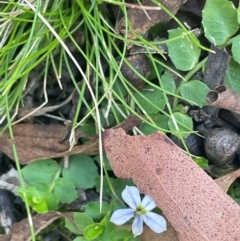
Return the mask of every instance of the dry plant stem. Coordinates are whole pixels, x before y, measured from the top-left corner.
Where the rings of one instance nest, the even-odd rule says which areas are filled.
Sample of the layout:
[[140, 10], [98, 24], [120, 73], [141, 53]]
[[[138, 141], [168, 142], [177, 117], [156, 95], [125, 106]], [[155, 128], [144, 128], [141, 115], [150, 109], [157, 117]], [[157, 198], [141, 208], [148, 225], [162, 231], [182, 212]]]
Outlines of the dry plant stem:
[[235, 113], [236, 114], [240, 114], [240, 95], [234, 91], [230, 89], [226, 86], [225, 85], [221, 85], [217, 87], [216, 86], [215, 90], [208, 92], [206, 99], [207, 103], [211, 106], [215, 106], [221, 108], [226, 109]]

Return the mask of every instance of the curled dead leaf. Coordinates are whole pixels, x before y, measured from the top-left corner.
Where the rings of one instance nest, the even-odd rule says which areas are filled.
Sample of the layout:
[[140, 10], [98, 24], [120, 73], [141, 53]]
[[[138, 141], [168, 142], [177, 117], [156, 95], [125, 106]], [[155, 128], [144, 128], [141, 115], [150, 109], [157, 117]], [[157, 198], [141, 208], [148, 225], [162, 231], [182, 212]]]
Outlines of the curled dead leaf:
[[206, 100], [209, 105], [214, 106], [225, 109], [229, 110], [236, 114], [240, 114], [240, 107], [239, 103], [240, 99], [240, 95], [225, 85], [220, 85], [215, 88], [215, 90], [209, 91], [206, 97]]

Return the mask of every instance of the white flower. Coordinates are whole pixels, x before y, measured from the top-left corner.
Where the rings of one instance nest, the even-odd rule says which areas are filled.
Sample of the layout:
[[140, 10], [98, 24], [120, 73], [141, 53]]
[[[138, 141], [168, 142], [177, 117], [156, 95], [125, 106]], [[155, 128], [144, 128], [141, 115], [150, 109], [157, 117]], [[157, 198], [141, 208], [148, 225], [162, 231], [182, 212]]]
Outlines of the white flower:
[[142, 234], [143, 228], [143, 221], [156, 233], [160, 233], [166, 230], [166, 220], [162, 216], [152, 212], [149, 212], [157, 206], [154, 200], [148, 195], [145, 196], [142, 201], [140, 195], [139, 191], [136, 187], [132, 186], [126, 186], [122, 193], [122, 199], [127, 203], [130, 208], [116, 210], [112, 215], [110, 221], [117, 225], [121, 225], [129, 220], [134, 217], [134, 220], [132, 226], [132, 231], [135, 237]]

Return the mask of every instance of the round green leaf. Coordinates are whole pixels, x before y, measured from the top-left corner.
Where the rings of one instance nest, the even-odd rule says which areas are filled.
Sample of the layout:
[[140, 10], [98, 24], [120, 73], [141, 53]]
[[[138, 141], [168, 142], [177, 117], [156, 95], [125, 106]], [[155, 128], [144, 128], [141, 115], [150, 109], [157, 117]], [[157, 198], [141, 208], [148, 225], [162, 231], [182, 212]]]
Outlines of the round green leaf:
[[98, 174], [97, 168], [92, 158], [86, 155], [82, 154], [77, 154], [79, 155], [74, 155], [70, 157], [70, 164], [69, 168], [67, 168], [63, 169], [62, 173], [63, 177], [67, 178], [73, 182], [75, 186], [75, 187], [84, 188], [82, 189], [92, 188], [95, 184], [95, 179]]
[[191, 39], [186, 33], [183, 29], [173, 29], [168, 31], [169, 35], [169, 39], [177, 38], [176, 40], [172, 41], [170, 41], [166, 43], [168, 48], [169, 56], [171, 60], [178, 70], [187, 71], [193, 68], [198, 62], [201, 50], [200, 49]]
[[117, 121], [117, 123], [123, 122], [125, 119], [120, 112], [120, 111], [126, 115], [129, 115], [127, 114], [128, 112], [125, 106], [121, 104], [120, 105], [118, 102], [117, 107], [114, 105], [111, 106], [111, 110], [110, 113], [114, 114], [115, 121]]
[[204, 8], [202, 13], [203, 17], [203, 21], [202, 22], [205, 34], [209, 41], [218, 46], [223, 45], [232, 35], [236, 33], [239, 27], [238, 25], [237, 18], [237, 12], [232, 2], [227, 0], [207, 0]]
[[[110, 164], [107, 158], [106, 153], [107, 152], [103, 152], [103, 159], [104, 165], [106, 169], [111, 171], [112, 169]], [[93, 158], [96, 160], [100, 165], [100, 155], [99, 154]]]
[[148, 80], [150, 80], [150, 81], [158, 78], [158, 75], [161, 76], [161, 74], [164, 69], [163, 65], [160, 64], [155, 62], [156, 70], [152, 61], [150, 61], [150, 75], [148, 76]]
[[86, 238], [82, 236], [80, 236], [76, 237], [73, 241], [88, 241], [88, 239], [86, 239]]
[[91, 202], [87, 203], [89, 204], [84, 205], [85, 213], [86, 213], [90, 216], [95, 219], [101, 219], [104, 215], [105, 217], [105, 215], [109, 209], [110, 204], [104, 201], [102, 203], [102, 209], [100, 212], [100, 201], [93, 201]]
[[37, 188], [38, 191], [40, 191], [48, 193], [50, 190], [49, 186], [45, 183], [40, 181], [35, 181], [37, 182], [31, 182], [31, 186], [35, 186], [33, 187]]
[[134, 184], [132, 180], [131, 179], [129, 180], [125, 180], [120, 178], [116, 178], [112, 183], [113, 189], [115, 193], [118, 197], [121, 197], [122, 191], [125, 189], [126, 185], [130, 186], [134, 186]]
[[[115, 179], [111, 178], [108, 177], [108, 178], [105, 176], [103, 176], [103, 186], [102, 195], [105, 196], [111, 196], [112, 192], [109, 186], [108, 181], [109, 180], [111, 181]], [[95, 179], [95, 185], [96, 191], [100, 193], [101, 179], [100, 175], [99, 177], [98, 175]]]
[[29, 164], [22, 169], [22, 173], [25, 180], [30, 183], [33, 182], [39, 181], [43, 182], [47, 184], [51, 184], [59, 171], [60, 171], [60, 167], [58, 163], [54, 160], [50, 159], [45, 159], [47, 160], [39, 160]]
[[240, 186], [236, 187], [234, 191], [235, 197], [240, 198], [240, 187], [238, 187]]
[[[106, 81], [110, 86], [111, 84], [111, 90], [114, 90], [112, 91], [116, 93], [113, 94], [116, 94], [122, 97], [123, 97], [127, 94], [127, 90], [126, 89], [119, 78], [115, 79], [115, 81], [116, 82], [112, 83], [112, 78], [110, 79], [111, 78], [107, 78]], [[102, 87], [102, 89], [100, 89], [102, 93], [105, 93], [106, 90]], [[110, 81], [111, 79], [111, 83]]]
[[225, 83], [227, 86], [235, 91], [240, 94], [240, 64], [233, 60], [235, 59], [231, 58], [229, 62], [229, 63], [226, 76]]
[[191, 118], [185, 114], [183, 114], [179, 112], [175, 112], [174, 114], [173, 112], [173, 117], [176, 120], [178, 129], [176, 127], [174, 123], [172, 118], [170, 118], [168, 124], [169, 128], [173, 135], [177, 136], [179, 138], [186, 138], [193, 130], [193, 123]]
[[64, 203], [70, 203], [75, 200], [76, 200], [78, 196], [74, 184], [69, 179], [65, 178], [59, 178], [55, 180], [54, 194], [56, 195], [59, 201], [59, 202]]
[[111, 222], [110, 222], [109, 218], [103, 218], [105, 219], [100, 222], [104, 225], [104, 227], [103, 232], [101, 234], [99, 238], [99, 240], [103, 241], [107, 240], [109, 241], [110, 234], [114, 231], [112, 230], [115, 230], [115, 225]]
[[164, 73], [161, 77], [162, 88], [167, 91], [171, 93], [175, 93], [176, 87], [174, 79], [172, 75], [168, 73]]
[[73, 220], [76, 227], [66, 218], [65, 219], [65, 227], [69, 229], [72, 232], [77, 234], [82, 233], [82, 235], [84, 231], [87, 226], [94, 223], [93, 219], [88, 215], [86, 213], [74, 212], [73, 215]]
[[158, 128], [156, 128], [146, 123], [142, 123], [140, 126], [140, 130], [146, 135], [147, 135], [151, 134], [159, 130], [168, 130], [168, 117], [159, 113], [153, 116], [151, 116], [151, 117], [155, 124], [156, 126], [157, 124]]
[[232, 44], [232, 52], [234, 60], [236, 60], [240, 65], [240, 54], [239, 56], [240, 50], [240, 35], [239, 35], [233, 39]]
[[103, 232], [103, 228], [104, 226], [98, 223], [93, 223], [95, 224], [92, 224], [86, 227], [84, 231], [84, 235], [87, 239], [92, 240], [97, 237]]
[[180, 88], [180, 92], [182, 97], [188, 101], [190, 101], [190, 104], [194, 104], [199, 106], [200, 107], [207, 105], [206, 98], [206, 96], [210, 89], [209, 88], [206, 84], [198, 80], [191, 80], [191, 81], [184, 83]]
[[238, 6], [237, 11], [237, 18], [239, 25], [240, 23], [240, 6]]
[[[85, 124], [84, 122], [82, 126], [81, 124], [81, 131], [89, 135], [93, 135], [96, 134], [96, 129], [95, 124], [91, 123], [89, 123], [85, 122]], [[89, 140], [90, 139], [88, 139], [84, 137], [82, 137], [81, 140], [83, 143], [83, 144]]]
[[126, 240], [130, 240], [128, 239], [133, 238], [133, 236], [132, 232], [131, 232], [127, 230], [115, 230], [111, 233], [110, 237], [110, 241], [115, 241]]
[[162, 91], [158, 89], [155, 89], [151, 86], [147, 86], [140, 92], [143, 96], [136, 92], [134, 95], [136, 99], [139, 103], [142, 111], [147, 113], [150, 114], [155, 114], [164, 108], [165, 104], [166, 104]]
[[49, 210], [57, 210], [59, 205], [59, 202], [56, 195], [53, 193], [48, 193], [46, 197], [46, 202]]

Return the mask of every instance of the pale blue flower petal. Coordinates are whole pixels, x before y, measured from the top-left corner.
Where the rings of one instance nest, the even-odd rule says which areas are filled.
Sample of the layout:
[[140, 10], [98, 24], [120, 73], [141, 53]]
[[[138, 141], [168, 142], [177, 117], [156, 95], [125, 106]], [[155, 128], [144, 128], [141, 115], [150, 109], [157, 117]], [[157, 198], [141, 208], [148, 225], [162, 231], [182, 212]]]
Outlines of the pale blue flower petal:
[[146, 224], [156, 233], [160, 233], [165, 231], [166, 230], [167, 230], [166, 224], [166, 220], [162, 216], [152, 212], [148, 212], [147, 214], [143, 216], [143, 219]]
[[132, 226], [132, 230], [134, 237], [135, 237], [142, 234], [143, 230], [143, 217], [141, 216], [137, 217], [136, 217], [133, 222]]
[[145, 195], [145, 197], [143, 199], [141, 204], [146, 211], [150, 211], [156, 207], [157, 206], [155, 202], [149, 195]]
[[117, 225], [121, 225], [125, 223], [133, 217], [134, 217], [134, 210], [130, 209], [121, 209], [114, 211], [114, 212], [111, 217], [110, 221]]
[[137, 205], [140, 205], [141, 204], [141, 200], [140, 195], [138, 188], [137, 188], [133, 186], [125, 186], [127, 187], [123, 190], [122, 195], [123, 200], [128, 204], [128, 206], [135, 210]]

